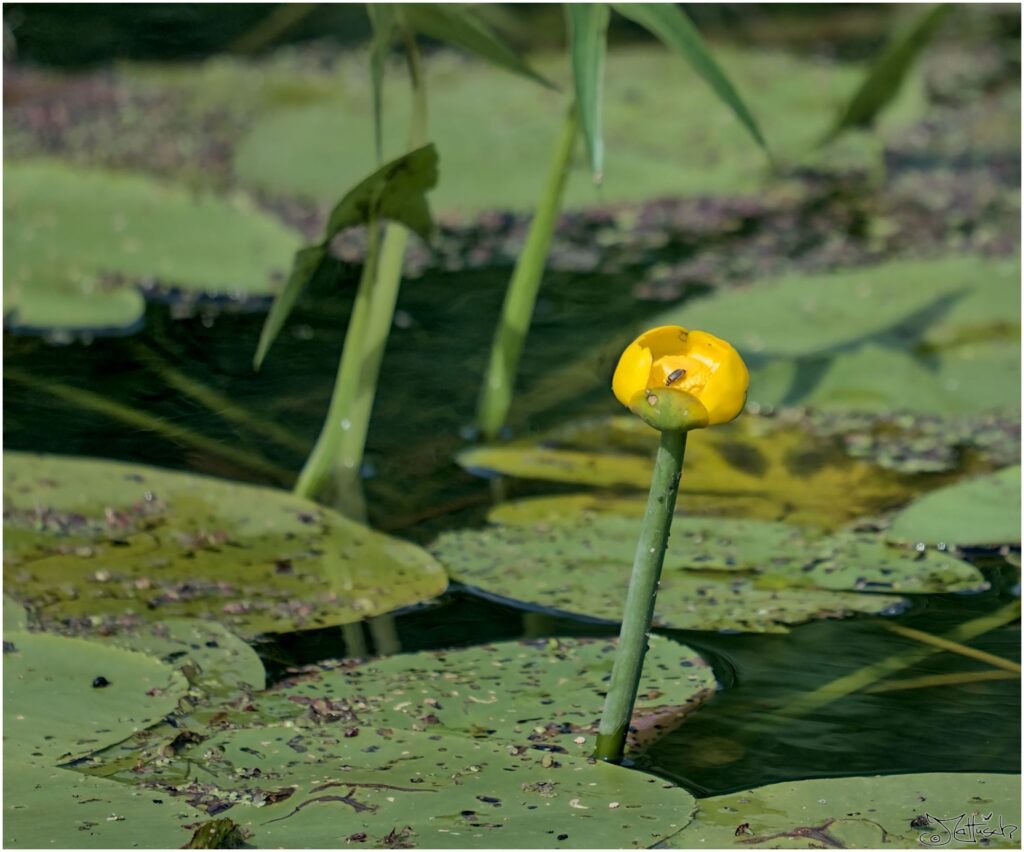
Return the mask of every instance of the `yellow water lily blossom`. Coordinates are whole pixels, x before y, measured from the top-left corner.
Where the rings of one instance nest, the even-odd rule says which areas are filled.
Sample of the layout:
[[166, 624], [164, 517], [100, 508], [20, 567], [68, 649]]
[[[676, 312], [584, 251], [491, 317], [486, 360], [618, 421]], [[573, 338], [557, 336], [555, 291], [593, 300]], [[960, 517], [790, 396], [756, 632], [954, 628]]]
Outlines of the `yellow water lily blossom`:
[[661, 326], [645, 332], [629, 345], [620, 357], [612, 382], [613, 393], [620, 402], [655, 428], [662, 430], [686, 430], [726, 423], [737, 417], [744, 407], [749, 381], [749, 372], [741, 357], [731, 344], [707, 332], [691, 331], [679, 326]]

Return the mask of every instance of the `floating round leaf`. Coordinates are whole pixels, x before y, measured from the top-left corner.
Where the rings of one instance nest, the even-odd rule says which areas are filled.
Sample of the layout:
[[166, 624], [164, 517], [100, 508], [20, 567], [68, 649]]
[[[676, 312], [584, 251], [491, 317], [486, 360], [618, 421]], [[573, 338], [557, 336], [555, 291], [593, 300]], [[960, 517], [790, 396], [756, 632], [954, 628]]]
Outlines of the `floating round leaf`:
[[[693, 823], [663, 845], [673, 848], [876, 848], [961, 847], [961, 843], [979, 843], [996, 848], [1019, 848], [1021, 777], [996, 774], [924, 773], [920, 774], [843, 778], [826, 778], [774, 784], [730, 794], [701, 799]], [[963, 816], [972, 813], [969, 830]]]
[[184, 677], [169, 666], [151, 657], [85, 640], [36, 633], [12, 632], [5, 634], [4, 670], [4, 757], [40, 766], [68, 761], [109, 744], [117, 742], [154, 723], [174, 709], [189, 687]]
[[[735, 629], [756, 632], [784, 631], [786, 626], [815, 618], [840, 616], [856, 612], [883, 613], [903, 603], [891, 594], [981, 590], [988, 586], [976, 568], [947, 554], [891, 545], [875, 535], [843, 533], [830, 536], [786, 524], [734, 519], [683, 517], [675, 519], [655, 610], [655, 622], [665, 627], [693, 629]], [[611, 512], [595, 511], [599, 497], [586, 504], [573, 495], [566, 498], [545, 498], [502, 505], [493, 515], [513, 525], [443, 533], [431, 547], [456, 580], [503, 599], [606, 620], [618, 620], [639, 521], [639, 509], [632, 517], [617, 513], [625, 501], [615, 499]]]
[[39, 609], [43, 623], [59, 625], [64, 629], [89, 630], [102, 623], [124, 626], [182, 616], [214, 617], [242, 635], [335, 625], [354, 621], [428, 599], [445, 590], [444, 571], [424, 550], [357, 524], [332, 511], [285, 492], [123, 463], [5, 453], [5, 551], [7, 591], [17, 600]]

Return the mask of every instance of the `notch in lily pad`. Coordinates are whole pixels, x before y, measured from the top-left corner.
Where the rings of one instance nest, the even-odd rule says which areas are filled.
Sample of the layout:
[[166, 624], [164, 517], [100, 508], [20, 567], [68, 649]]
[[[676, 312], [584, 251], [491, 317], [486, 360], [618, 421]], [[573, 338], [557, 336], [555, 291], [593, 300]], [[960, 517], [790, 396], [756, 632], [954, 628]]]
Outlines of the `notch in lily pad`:
[[259, 369], [270, 347], [279, 333], [303, 289], [314, 277], [325, 261], [331, 241], [343, 230], [382, 219], [389, 219], [401, 223], [425, 240], [430, 240], [434, 228], [426, 193], [436, 186], [438, 178], [438, 153], [432, 142], [386, 163], [351, 189], [334, 207], [329, 217], [321, 241], [296, 251], [286, 284], [275, 300], [264, 324], [254, 359], [254, 368]]

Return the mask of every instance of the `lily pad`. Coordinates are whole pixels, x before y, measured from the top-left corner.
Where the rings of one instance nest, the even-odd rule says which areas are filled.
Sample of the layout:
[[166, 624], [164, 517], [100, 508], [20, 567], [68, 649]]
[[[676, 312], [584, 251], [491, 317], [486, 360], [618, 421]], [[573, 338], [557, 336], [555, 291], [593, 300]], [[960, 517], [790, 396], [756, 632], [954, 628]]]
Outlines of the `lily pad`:
[[[703, 328], [729, 340], [746, 356], [776, 356], [799, 357], [827, 352], [897, 330], [903, 347], [909, 347], [920, 337], [954, 337], [986, 316], [1003, 323], [1011, 335], [1020, 338], [1019, 264], [998, 259], [963, 256], [922, 261], [894, 261], [879, 266], [819, 274], [800, 274], [760, 283], [755, 287], [731, 289], [662, 313], [650, 325], [681, 324], [689, 328]], [[968, 300], [968, 305], [957, 311], [959, 301]], [[984, 297], [977, 295], [979, 286], [984, 288]]]
[[[566, 207], [667, 196], [752, 191], [763, 183], [766, 168], [742, 123], [686, 63], [668, 49], [609, 50], [602, 100], [606, 161], [600, 196], [583, 173], [585, 165], [581, 156], [579, 180], [568, 181]], [[437, 53], [424, 64], [435, 140], [447, 170], [434, 197], [440, 210], [532, 209], [542, 185], [536, 164], [547, 163], [564, 107], [564, 92], [573, 89], [567, 64], [561, 52], [535, 57], [538, 71], [561, 86], [561, 91], [549, 91], [490, 66], [447, 53]], [[331, 85], [331, 97], [264, 111], [240, 143], [234, 162], [239, 181], [264, 191], [328, 202], [372, 169], [373, 97], [366, 80], [364, 55], [338, 67]], [[773, 151], [789, 156], [808, 150], [826, 130], [829, 116], [854, 90], [864, 72], [854, 65], [813, 61], [776, 51], [738, 50], [718, 45], [714, 55], [741, 93], [759, 93], [749, 104]], [[387, 73], [383, 84], [385, 158], [396, 154], [407, 134], [406, 81], [400, 73]], [[905, 124], [919, 114], [924, 102], [919, 79], [902, 93], [885, 123]], [[503, 168], [479, 170], [479, 162], [502, 162]], [[812, 77], [822, 84], [810, 89], [798, 82]], [[505, 121], [492, 121], [497, 102]], [[350, 142], [339, 157], [338, 139]]]
[[[610, 677], [616, 642], [602, 639], [554, 639], [529, 642], [495, 644], [459, 650], [402, 655], [354, 667], [342, 666], [294, 678], [256, 701], [286, 701], [302, 710], [305, 718], [320, 718], [315, 700], [325, 697], [344, 701], [358, 727], [391, 726], [503, 741], [525, 748], [553, 746], [584, 758], [592, 752], [607, 681]], [[637, 735], [653, 719], [680, 721], [714, 693], [716, 686], [713, 672], [695, 652], [670, 640], [654, 636], [650, 640], [636, 713]]]
[[926, 495], [912, 503], [897, 514], [888, 532], [891, 538], [931, 544], [992, 545], [1017, 543], [1021, 541], [1021, 467], [1017, 465], [996, 472], [957, 483]]
[[19, 765], [12, 769], [8, 763], [3, 804], [3, 844], [7, 848], [50, 849], [56, 848], [79, 849], [84, 848], [121, 849], [146, 846], [152, 847], [177, 848], [187, 842], [191, 833], [187, 826], [203, 819], [205, 815], [181, 799], [149, 790], [94, 778], [66, 769]]
[[[686, 629], [730, 629], [757, 632], [785, 632], [786, 626], [821, 617], [839, 617], [856, 612], [884, 613], [903, 602], [890, 593], [921, 593], [943, 591], [977, 591], [988, 586], [976, 568], [940, 552], [893, 547], [874, 535], [847, 533], [828, 536], [780, 523], [684, 517], [675, 519], [655, 609], [655, 623], [664, 627]], [[530, 519], [530, 501], [512, 506], [516, 525], [442, 533], [431, 548], [456, 580], [503, 599], [610, 621], [619, 620], [639, 530], [639, 504], [633, 517], [607, 512], [588, 512], [567, 521], [568, 511], [554, 511], [555, 521]], [[557, 502], [558, 497], [537, 501], [540, 513]]]
[[[607, 847], [644, 849], [667, 838], [687, 825], [695, 800], [683, 789], [639, 772], [549, 751], [511, 749], [503, 742], [385, 729], [346, 736], [336, 725], [308, 731], [298, 742], [294, 730], [286, 727], [229, 731], [219, 734], [145, 775], [147, 784], [213, 813], [224, 813], [251, 834], [254, 846], [336, 848], [362, 843], [368, 847], [489, 848]], [[202, 759], [206, 772], [185, 781], [190, 761]]]
[[[799, 427], [781, 428], [770, 421], [746, 416], [726, 426], [695, 433], [689, 443], [679, 495], [680, 510], [688, 514], [723, 514], [836, 528], [856, 518], [906, 503], [921, 487], [902, 476], [847, 456], [829, 441], [816, 439]], [[458, 456], [458, 462], [468, 470], [592, 486], [633, 488], [647, 493], [658, 434], [633, 416], [599, 419], [575, 424], [521, 441], [469, 449]]]
[[81, 169], [54, 161], [9, 162], [5, 172], [4, 313], [7, 324], [18, 329], [90, 329], [126, 330], [143, 319], [144, 300], [136, 285], [144, 283], [195, 294], [230, 296], [269, 295], [299, 245], [299, 236], [243, 200], [200, 196], [183, 186], [168, 185], [140, 175]]
[[9, 760], [41, 766], [68, 761], [125, 738], [153, 724], [175, 708], [188, 687], [185, 678], [169, 666], [147, 656], [85, 640], [37, 633], [7, 632], [4, 641], [4, 764]]
[[441, 593], [447, 584], [443, 570], [423, 549], [373, 531], [334, 512], [285, 492], [118, 462], [9, 453], [4, 464], [6, 592], [38, 613], [42, 623], [65, 630], [91, 630], [103, 625], [128, 626], [171, 618], [197, 616], [218, 620], [243, 636], [348, 623], [425, 600]]
[[3, 627], [4, 633], [11, 631], [23, 631], [28, 630], [29, 622], [29, 618], [27, 610], [15, 601], [5, 595], [3, 599]]
[[235, 699], [241, 693], [250, 693], [265, 688], [266, 676], [262, 662], [253, 648], [218, 622], [193, 619], [173, 619], [140, 626], [136, 629], [96, 638], [102, 641], [156, 658], [182, 672], [192, 685], [200, 689], [208, 701]]
[[674, 848], [879, 848], [886, 845], [898, 848], [970, 848], [976, 844], [1000, 848], [1020, 848], [1021, 788], [1020, 776], [992, 774], [927, 773], [923, 774], [821, 779], [782, 783], [699, 800], [697, 813], [691, 825], [663, 845]]
[[[181, 712], [170, 729], [154, 728], [92, 757], [87, 772], [133, 783], [141, 766], [180, 752], [182, 744], [205, 740], [211, 729], [290, 727], [295, 749], [305, 748], [306, 736], [327, 727], [350, 737], [364, 737], [389, 728], [505, 743], [514, 751], [532, 750], [587, 758], [592, 752], [617, 643], [604, 639], [547, 639], [404, 655], [358, 664], [348, 661], [328, 661], [301, 669], [265, 692], [249, 693], [241, 704]], [[714, 694], [717, 685], [711, 668], [693, 650], [663, 637], [651, 636], [644, 672], [627, 746], [636, 753], [682, 724], [686, 718]]]

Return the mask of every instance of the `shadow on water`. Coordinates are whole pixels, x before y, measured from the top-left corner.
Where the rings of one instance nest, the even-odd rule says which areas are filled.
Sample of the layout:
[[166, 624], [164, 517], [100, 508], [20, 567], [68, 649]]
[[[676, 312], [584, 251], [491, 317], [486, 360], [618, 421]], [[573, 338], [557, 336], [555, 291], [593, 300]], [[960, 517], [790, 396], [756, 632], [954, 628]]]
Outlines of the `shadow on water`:
[[[975, 596], [934, 596], [917, 602], [896, 618], [817, 622], [777, 635], [670, 633], [700, 651], [713, 665], [723, 689], [680, 728], [653, 747], [639, 765], [703, 796], [791, 778], [958, 769], [989, 772], [1019, 772], [1020, 681], [1011, 679], [876, 692], [858, 691], [800, 716], [779, 717], [787, 703], [844, 675], [921, 644], [886, 627], [896, 622], [937, 635], [1013, 600], [1014, 569], [999, 559], [984, 564], [993, 589]], [[44, 381], [94, 393], [254, 456], [287, 474], [297, 472], [325, 412], [353, 290], [350, 276], [305, 298], [258, 375], [250, 365], [263, 317], [261, 312], [209, 313], [172, 321], [168, 305], [152, 305], [142, 335], [55, 347], [39, 339], [5, 336], [5, 364]], [[451, 457], [464, 443], [506, 278], [503, 270], [431, 276], [406, 282], [386, 356], [367, 453], [367, 490], [372, 524], [421, 542], [442, 529], [478, 522], [492, 499], [491, 484], [458, 469]], [[520, 610], [455, 587], [437, 602], [349, 629], [335, 628], [276, 636], [258, 646], [273, 679], [290, 667], [351, 654], [436, 649], [539, 636], [613, 636], [615, 626]], [[30, 383], [6, 383], [5, 438], [8, 449], [116, 458], [275, 485], [284, 484], [239, 462], [62, 400]], [[538, 379], [663, 307], [635, 300], [626, 276], [552, 274], [545, 286], [524, 358], [522, 386], [528, 391]], [[519, 432], [535, 431], [573, 417], [615, 412], [614, 402], [602, 386], [575, 397], [569, 412], [556, 407], [517, 421]], [[946, 652], [926, 657], [888, 680], [977, 671], [986, 665]], [[1007, 659], [1019, 660], [1019, 625], [991, 630], [970, 644]], [[542, 493], [551, 486], [510, 480], [506, 498]], [[593, 367], [611, 373], [613, 352]], [[189, 380], [203, 383], [206, 401], [189, 388]]]

